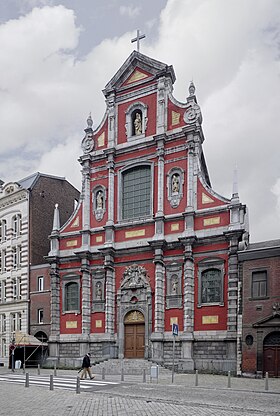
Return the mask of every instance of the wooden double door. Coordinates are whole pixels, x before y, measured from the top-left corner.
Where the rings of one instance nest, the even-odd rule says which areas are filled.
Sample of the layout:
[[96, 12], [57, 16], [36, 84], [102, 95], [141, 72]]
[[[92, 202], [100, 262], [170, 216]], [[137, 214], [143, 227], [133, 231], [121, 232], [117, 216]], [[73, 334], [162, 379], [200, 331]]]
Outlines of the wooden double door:
[[125, 343], [124, 354], [125, 358], [144, 358], [145, 348], [145, 323], [129, 323], [125, 324], [125, 340], [124, 345]]
[[278, 346], [264, 346], [263, 356], [264, 362], [264, 373], [268, 372], [269, 377], [280, 377], [280, 345]]

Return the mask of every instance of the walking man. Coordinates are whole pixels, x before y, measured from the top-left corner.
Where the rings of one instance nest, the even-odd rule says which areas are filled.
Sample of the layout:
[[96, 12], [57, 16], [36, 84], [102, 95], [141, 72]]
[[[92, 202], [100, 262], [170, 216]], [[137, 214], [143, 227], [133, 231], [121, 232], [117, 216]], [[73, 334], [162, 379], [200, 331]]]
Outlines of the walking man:
[[91, 366], [90, 359], [91, 355], [92, 354], [88, 353], [84, 356], [82, 364], [82, 370], [81, 377], [79, 378], [83, 379], [87, 377], [87, 373], [89, 375], [90, 379], [93, 379], [94, 377], [91, 372]]

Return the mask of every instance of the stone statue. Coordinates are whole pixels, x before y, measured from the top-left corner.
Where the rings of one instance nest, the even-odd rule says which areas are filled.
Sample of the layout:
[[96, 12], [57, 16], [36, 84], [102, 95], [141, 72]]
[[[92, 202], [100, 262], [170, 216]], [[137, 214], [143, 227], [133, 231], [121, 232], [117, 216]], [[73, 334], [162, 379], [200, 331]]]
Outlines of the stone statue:
[[135, 135], [138, 135], [142, 134], [142, 124], [141, 115], [140, 113], [136, 113], [136, 116], [134, 121]]
[[96, 205], [97, 209], [103, 209], [103, 195], [101, 191], [98, 191], [96, 199]]
[[172, 193], [178, 193], [179, 191], [179, 185], [180, 187], [179, 179], [178, 175], [174, 174], [172, 177]]
[[96, 285], [96, 299], [101, 300], [102, 298], [102, 291], [101, 284], [99, 281]]
[[178, 292], [178, 282], [177, 278], [174, 278], [172, 284], [172, 294], [177, 294]]

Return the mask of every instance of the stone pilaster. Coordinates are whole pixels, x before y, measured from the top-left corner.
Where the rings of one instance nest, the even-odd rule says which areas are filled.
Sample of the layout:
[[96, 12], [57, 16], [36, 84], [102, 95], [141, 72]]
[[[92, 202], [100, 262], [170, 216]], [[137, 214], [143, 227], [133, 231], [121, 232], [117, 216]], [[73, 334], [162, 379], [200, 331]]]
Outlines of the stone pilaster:
[[81, 197], [83, 201], [82, 210], [83, 208], [82, 225], [82, 248], [85, 250], [89, 248], [90, 244], [90, 172], [89, 159], [88, 159], [83, 162], [83, 168], [82, 172], [83, 178], [82, 193]]
[[57, 264], [58, 263], [55, 262], [51, 263], [50, 273], [51, 287], [51, 337], [55, 338], [59, 336], [60, 332], [60, 278]]
[[164, 234], [164, 216], [163, 212], [164, 200], [164, 151], [165, 135], [160, 135], [154, 137], [157, 142], [157, 151], [158, 161], [157, 194], [157, 211], [155, 217], [155, 234], [154, 239], [158, 240], [163, 238]]
[[113, 253], [110, 249], [105, 255], [105, 260], [104, 264], [106, 276], [106, 291], [105, 314], [105, 332], [113, 336], [115, 329], [115, 318], [116, 320], [115, 313], [115, 277], [114, 262]]
[[238, 296], [238, 258], [237, 254], [238, 246], [238, 239], [239, 235], [233, 232], [231, 233], [227, 233], [227, 237], [229, 241], [229, 247], [228, 270], [228, 307], [227, 326], [227, 330], [231, 332], [235, 332], [236, 334], [237, 328], [237, 318]]
[[114, 150], [112, 149], [108, 151], [107, 150], [107, 155], [108, 159], [107, 163], [108, 175], [108, 220], [105, 227], [105, 240], [106, 238], [105, 245], [107, 246], [111, 246], [114, 242], [114, 226], [113, 228], [114, 222], [114, 183], [115, 173], [114, 154]]
[[82, 334], [86, 334], [89, 335], [91, 331], [91, 305], [90, 290], [91, 282], [89, 266], [89, 261], [86, 257], [81, 259], [82, 264], [81, 268], [82, 276]]
[[164, 294], [165, 294], [164, 290], [165, 286], [164, 287], [165, 277], [165, 269], [163, 261], [163, 252], [162, 248], [155, 248], [155, 261], [154, 259], [155, 267], [155, 316], [154, 331], [157, 333], [164, 333], [164, 320], [165, 301]]
[[193, 332], [194, 328], [194, 262], [193, 258], [192, 247], [193, 239], [186, 244], [185, 243], [184, 262], [184, 317], [183, 326], [184, 324], [183, 331], [186, 332]]

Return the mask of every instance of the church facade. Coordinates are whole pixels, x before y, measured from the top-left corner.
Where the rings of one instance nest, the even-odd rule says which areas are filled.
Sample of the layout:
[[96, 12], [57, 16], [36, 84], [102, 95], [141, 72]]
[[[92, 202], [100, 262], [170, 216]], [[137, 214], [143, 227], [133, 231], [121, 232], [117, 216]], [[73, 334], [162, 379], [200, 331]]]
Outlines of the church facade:
[[[194, 83], [190, 84], [188, 97], [184, 103], [178, 102], [172, 94], [175, 77], [173, 67], [134, 51], [108, 83], [103, 91], [106, 101], [106, 112], [100, 124], [95, 130], [89, 115], [82, 144], [83, 153], [79, 160], [82, 167], [82, 190], [79, 205], [67, 223], [61, 229], [59, 223], [59, 207], [55, 207], [53, 231], [50, 237], [51, 247], [48, 258], [51, 268], [51, 334], [49, 340], [50, 358], [62, 364], [72, 364], [90, 350], [95, 361], [101, 361], [108, 358], [143, 358], [167, 365], [172, 363], [174, 336], [175, 340], [175, 363], [178, 371], [205, 370], [221, 371], [236, 370], [237, 363], [238, 271], [237, 249], [245, 230], [246, 206], [240, 203], [236, 183], [233, 188], [232, 197], [228, 199], [218, 194], [212, 189], [203, 151], [204, 140], [201, 110], [197, 102]], [[173, 324], [178, 325], [178, 336], [172, 334]]]

